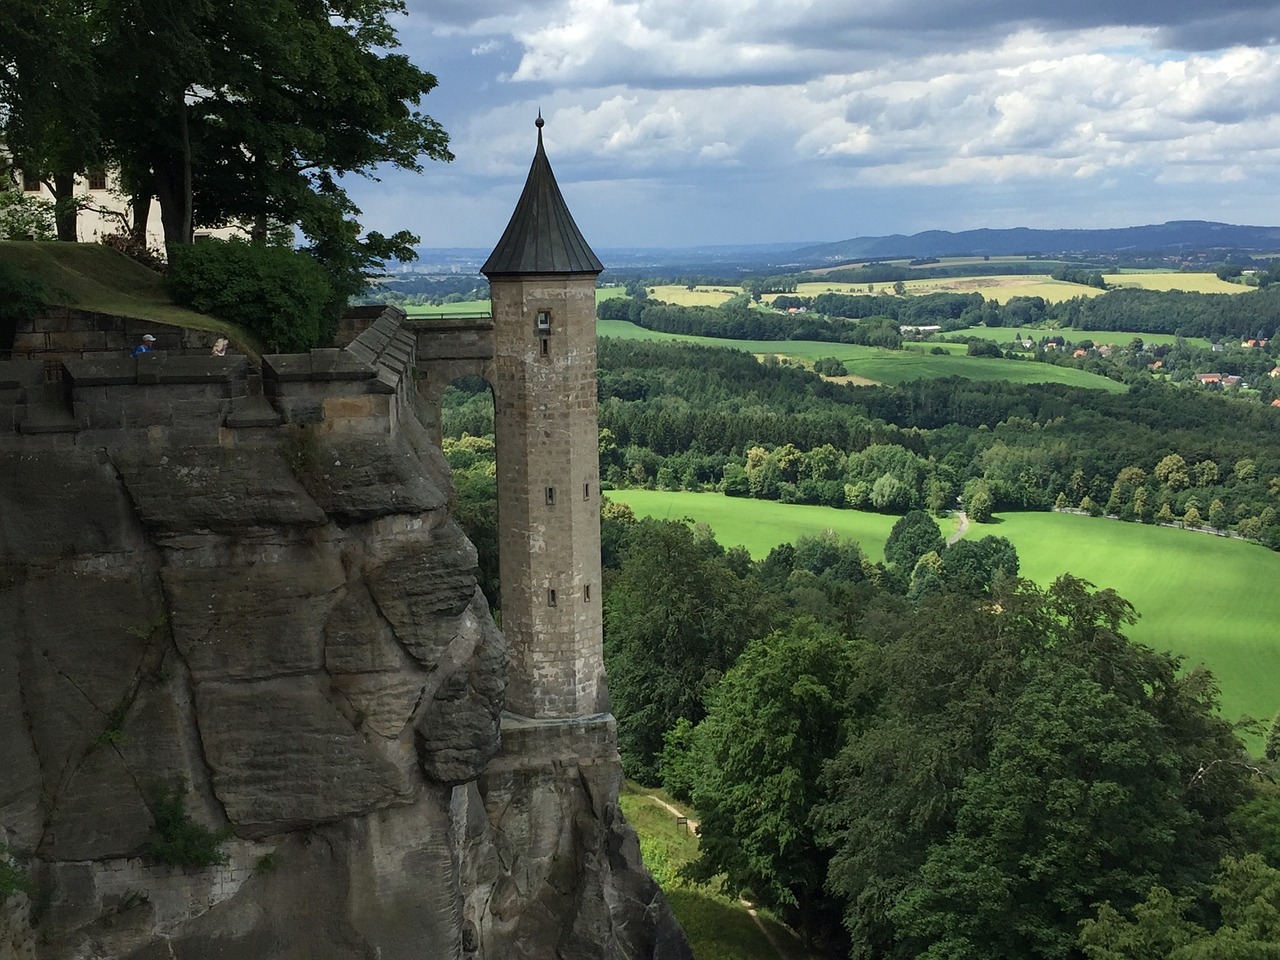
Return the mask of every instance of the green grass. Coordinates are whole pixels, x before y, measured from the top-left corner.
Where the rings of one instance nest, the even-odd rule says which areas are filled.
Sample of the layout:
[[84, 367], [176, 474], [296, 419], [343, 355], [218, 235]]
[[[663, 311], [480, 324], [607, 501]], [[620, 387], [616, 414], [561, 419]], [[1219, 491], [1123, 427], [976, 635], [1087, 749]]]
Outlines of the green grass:
[[655, 341], [677, 341], [748, 351], [756, 354], [792, 357], [808, 362], [824, 357], [835, 357], [843, 361], [851, 374], [875, 382], [896, 385], [914, 380], [956, 376], [976, 380], [1001, 380], [1019, 383], [1037, 383], [1050, 382], [1117, 393], [1128, 390], [1123, 384], [1078, 369], [1047, 364], [982, 357], [968, 357], [946, 345], [947, 356], [928, 353], [933, 344], [910, 344], [898, 350], [816, 341], [770, 341], [730, 340], [649, 331], [625, 321], [602, 320], [596, 325], [599, 336]]
[[688, 519], [709, 524], [722, 544], [745, 546], [755, 559], [762, 559], [776, 544], [795, 541], [800, 536], [815, 536], [828, 529], [860, 543], [872, 561], [883, 561], [883, 544], [898, 517], [822, 506], [785, 504], [769, 501], [727, 497], [717, 493], [671, 492], [637, 489], [620, 489], [606, 492], [608, 499], [629, 504], [638, 516], [650, 516], [666, 519]]
[[403, 307], [408, 317], [415, 319], [448, 318], [465, 318], [488, 317], [491, 313], [491, 301], [485, 300], [466, 301], [437, 305], [407, 305]]
[[742, 288], [729, 285], [695, 286], [693, 290], [681, 285], [662, 285], [647, 288], [649, 297], [670, 304], [684, 306], [718, 306], [734, 296], [743, 293]]
[[[1082, 296], [1088, 297], [1099, 296], [1106, 291], [1084, 285], [1055, 280], [1046, 275], [1005, 275], [926, 279], [905, 281], [907, 293], [918, 295], [943, 292], [980, 293], [985, 299], [1003, 303], [1014, 297], [1040, 297], [1050, 302], [1060, 302]], [[1108, 274], [1103, 276], [1110, 289], [1131, 288], [1164, 291], [1240, 294], [1256, 288], [1222, 280], [1212, 273], [1152, 272]]]
[[1186, 658], [1189, 665], [1205, 663], [1222, 683], [1223, 716], [1234, 718], [1243, 714], [1268, 721], [1280, 708], [1280, 646], [1273, 599], [1264, 587], [1280, 579], [1280, 555], [1255, 544], [1175, 529], [1065, 514], [1023, 513], [1003, 515], [1001, 524], [971, 527], [969, 537], [992, 533], [1007, 537], [1018, 549], [1024, 576], [1043, 584], [1066, 571], [1115, 590], [1134, 605], [1142, 618], [1128, 630], [1130, 636], [1158, 649], [1170, 649]]
[[237, 350], [255, 356], [261, 353], [262, 345], [233, 324], [175, 305], [168, 296], [159, 275], [110, 248], [97, 244], [0, 241], [0, 258], [41, 279], [50, 303], [101, 313], [144, 319], [185, 328], [215, 332], [228, 337]]
[[[1280, 580], [1280, 554], [1243, 541], [1168, 528], [1058, 513], [1022, 513], [1003, 515], [997, 524], [970, 526], [968, 537], [1006, 536], [1019, 550], [1022, 576], [1044, 585], [1066, 572], [1115, 590], [1134, 605], [1141, 618], [1128, 631], [1131, 638], [1184, 656], [1188, 665], [1207, 664], [1221, 682], [1223, 715], [1233, 719], [1241, 715], [1269, 720], [1280, 708], [1280, 643], [1270, 586]], [[758, 559], [775, 545], [828, 527], [857, 540], [872, 559], [883, 558], [883, 543], [896, 518], [835, 509], [728, 498], [718, 494], [674, 493], [640, 490], [609, 491], [608, 497], [631, 505], [638, 515], [691, 519], [709, 524], [724, 545], [743, 545]]]
[[[716, 885], [694, 886], [675, 877], [681, 866], [697, 857], [698, 843], [696, 836], [676, 824], [675, 815], [652, 799], [650, 794], [666, 797], [658, 791], [626, 783], [618, 800], [624, 814], [639, 836], [645, 862], [663, 890], [689, 942], [696, 960], [779, 960], [779, 956], [739, 901], [721, 892]], [[809, 955], [790, 931], [762, 911], [760, 916], [788, 960], [808, 960]]]
[[[1003, 343], [1010, 342], [1018, 332], [1036, 341], [1045, 336], [1062, 335], [1067, 341], [1091, 340], [1099, 344], [1112, 344], [1125, 347], [1136, 337], [1147, 343], [1161, 345], [1173, 345], [1179, 338], [1174, 334], [1148, 333], [1117, 331], [1086, 330], [1069, 327], [1046, 327], [1032, 326], [991, 328], [983, 326], [974, 326], [947, 332], [945, 337], [978, 337]], [[1189, 345], [1207, 349], [1211, 344], [1207, 338], [1188, 337], [1183, 339]]]

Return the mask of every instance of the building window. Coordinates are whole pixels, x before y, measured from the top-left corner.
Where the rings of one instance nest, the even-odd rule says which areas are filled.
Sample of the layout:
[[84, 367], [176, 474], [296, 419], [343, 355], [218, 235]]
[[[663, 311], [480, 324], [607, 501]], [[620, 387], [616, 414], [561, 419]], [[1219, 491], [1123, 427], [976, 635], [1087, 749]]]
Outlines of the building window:
[[545, 502], [547, 506], [555, 506], [555, 487], [545, 487]]
[[556, 589], [549, 589], [547, 596], [548, 607], [556, 607], [557, 605]]
[[31, 170], [23, 169], [22, 172], [23, 190], [27, 192], [38, 192], [43, 188], [39, 177], [37, 173]]
[[541, 355], [545, 357], [549, 355], [549, 340], [545, 337], [541, 339]]
[[590, 486], [589, 482], [584, 484], [583, 489], [583, 497], [585, 501], [590, 499]]
[[551, 312], [547, 310], [539, 310], [536, 315], [536, 325], [538, 333], [545, 336], [550, 334], [551, 330]]
[[107, 181], [105, 171], [90, 171], [87, 177], [88, 189], [92, 191], [102, 191], [107, 189]]
[[584, 584], [584, 602], [590, 602], [591, 598], [591, 589], [590, 584]]

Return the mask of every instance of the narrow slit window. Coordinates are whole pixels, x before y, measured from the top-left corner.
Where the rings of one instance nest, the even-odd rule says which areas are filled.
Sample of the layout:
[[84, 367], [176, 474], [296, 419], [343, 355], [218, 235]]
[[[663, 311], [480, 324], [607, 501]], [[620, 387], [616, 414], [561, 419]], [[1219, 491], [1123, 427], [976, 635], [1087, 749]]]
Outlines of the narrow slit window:
[[591, 602], [591, 588], [590, 584], [584, 584], [584, 602]]
[[545, 337], [541, 341], [541, 355], [545, 357], [545, 356], [549, 356], [549, 342]]
[[590, 499], [590, 483], [584, 483], [583, 490], [583, 497], [585, 501]]
[[547, 602], [549, 607], [556, 607], [557, 605], [556, 589], [548, 589]]
[[556, 495], [555, 488], [550, 486], [545, 488], [545, 502], [547, 506], [555, 506]]

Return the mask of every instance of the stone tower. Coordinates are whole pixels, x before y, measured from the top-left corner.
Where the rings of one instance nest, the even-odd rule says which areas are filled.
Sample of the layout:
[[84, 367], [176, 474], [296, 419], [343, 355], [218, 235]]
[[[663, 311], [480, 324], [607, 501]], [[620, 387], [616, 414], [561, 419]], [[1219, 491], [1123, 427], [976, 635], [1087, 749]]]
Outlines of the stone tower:
[[506, 703], [508, 712], [538, 721], [589, 716], [609, 711], [603, 670], [596, 375], [595, 282], [603, 267], [578, 229], [559, 190], [544, 149], [539, 114], [536, 151], [525, 186], [506, 230], [481, 270], [491, 283], [494, 351], [492, 385], [494, 391], [502, 619], [511, 659]]

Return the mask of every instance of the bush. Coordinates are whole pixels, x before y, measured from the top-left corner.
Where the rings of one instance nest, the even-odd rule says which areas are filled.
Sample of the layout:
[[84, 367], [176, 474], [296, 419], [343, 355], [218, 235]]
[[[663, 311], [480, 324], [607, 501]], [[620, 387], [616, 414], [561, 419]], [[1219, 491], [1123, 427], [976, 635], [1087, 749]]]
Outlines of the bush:
[[40, 197], [27, 194], [20, 190], [9, 190], [0, 185], [0, 240], [34, 240], [47, 241], [56, 239], [53, 203]]
[[30, 319], [40, 313], [45, 304], [45, 294], [43, 285], [38, 279], [29, 276], [8, 262], [0, 261], [0, 358], [7, 359], [7, 353], [12, 349], [18, 323]]
[[307, 254], [288, 248], [214, 239], [172, 249], [166, 287], [177, 302], [234, 323], [261, 339], [270, 352], [300, 352], [330, 342], [336, 329], [336, 315], [326, 308], [332, 299], [332, 291], [325, 269]]
[[11, 894], [30, 891], [30, 880], [22, 870], [10, 861], [5, 847], [0, 846], [0, 902], [6, 900]]
[[185, 808], [185, 790], [179, 787], [169, 787], [162, 791], [150, 806], [159, 835], [151, 840], [151, 854], [168, 865], [190, 867], [205, 867], [227, 864], [227, 856], [220, 848], [221, 843], [229, 837], [231, 832], [229, 828], [213, 831], [191, 820]]

